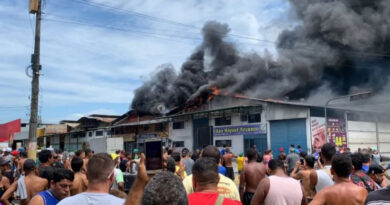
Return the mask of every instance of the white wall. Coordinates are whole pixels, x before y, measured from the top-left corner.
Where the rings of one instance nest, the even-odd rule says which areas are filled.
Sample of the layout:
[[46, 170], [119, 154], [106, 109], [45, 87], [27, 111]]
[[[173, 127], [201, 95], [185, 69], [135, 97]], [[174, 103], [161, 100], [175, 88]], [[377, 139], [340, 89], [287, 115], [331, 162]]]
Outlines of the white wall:
[[385, 155], [390, 157], [390, 123], [378, 123], [378, 137], [379, 145], [378, 149], [381, 154]]
[[377, 147], [376, 124], [375, 122], [352, 121], [351, 121], [348, 121], [348, 136], [349, 146], [351, 149], [351, 151], [357, 151], [359, 147], [360, 148]]
[[184, 147], [185, 147], [192, 151], [193, 147], [193, 133], [192, 120], [188, 120], [184, 121], [184, 129], [174, 129], [172, 128], [173, 124], [173, 122], [170, 122], [169, 125], [170, 135], [169, 135], [171, 140], [174, 141], [184, 141]]

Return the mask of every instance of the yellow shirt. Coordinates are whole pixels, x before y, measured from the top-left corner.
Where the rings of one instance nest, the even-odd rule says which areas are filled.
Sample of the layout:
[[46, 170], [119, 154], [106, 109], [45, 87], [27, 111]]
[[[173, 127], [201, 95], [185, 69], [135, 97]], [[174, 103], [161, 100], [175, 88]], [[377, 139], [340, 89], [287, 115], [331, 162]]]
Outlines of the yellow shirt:
[[[180, 169], [180, 167], [176, 165], [175, 168], [175, 172], [176, 172]], [[184, 172], [184, 178], [188, 177], [187, 176], [187, 174], [185, 170]], [[176, 173], [175, 174], [178, 175]]]
[[[225, 197], [230, 199], [240, 201], [240, 197], [237, 186], [236, 185], [231, 179], [226, 177], [223, 175], [219, 174], [220, 179], [218, 185], [218, 192]], [[194, 192], [193, 188], [192, 179], [192, 175], [190, 175], [183, 180], [183, 184], [186, 190], [187, 194], [193, 193]]]
[[241, 171], [243, 169], [244, 157], [238, 157], [237, 160], [237, 165], [238, 171]]

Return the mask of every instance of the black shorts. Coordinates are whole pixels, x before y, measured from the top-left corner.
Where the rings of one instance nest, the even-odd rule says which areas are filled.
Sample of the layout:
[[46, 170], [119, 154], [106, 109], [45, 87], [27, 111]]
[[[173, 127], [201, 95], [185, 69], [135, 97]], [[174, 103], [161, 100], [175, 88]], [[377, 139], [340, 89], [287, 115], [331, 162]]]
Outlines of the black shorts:
[[251, 201], [254, 195], [254, 193], [246, 192], [244, 192], [243, 199], [243, 200], [242, 204], [245, 205], [250, 205], [251, 203]]
[[234, 182], [234, 171], [232, 167], [226, 167], [226, 177], [227, 177], [233, 180]]

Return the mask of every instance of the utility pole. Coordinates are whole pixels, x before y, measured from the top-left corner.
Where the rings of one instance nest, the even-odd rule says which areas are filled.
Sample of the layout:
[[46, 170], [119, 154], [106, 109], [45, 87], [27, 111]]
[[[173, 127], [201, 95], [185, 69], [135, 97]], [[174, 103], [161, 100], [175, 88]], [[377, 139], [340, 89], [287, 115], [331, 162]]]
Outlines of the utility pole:
[[30, 4], [34, 4], [38, 9], [33, 11], [32, 12], [30, 8], [30, 13], [36, 13], [36, 20], [35, 37], [34, 50], [34, 54], [32, 54], [31, 61], [32, 65], [31, 66], [33, 75], [32, 78], [32, 83], [31, 104], [30, 112], [29, 131], [28, 155], [28, 159], [29, 158], [36, 160], [36, 154], [37, 140], [36, 135], [38, 124], [38, 106], [39, 84], [39, 79], [41, 67], [40, 62], [40, 40], [41, 18], [41, 0], [30, 0]]

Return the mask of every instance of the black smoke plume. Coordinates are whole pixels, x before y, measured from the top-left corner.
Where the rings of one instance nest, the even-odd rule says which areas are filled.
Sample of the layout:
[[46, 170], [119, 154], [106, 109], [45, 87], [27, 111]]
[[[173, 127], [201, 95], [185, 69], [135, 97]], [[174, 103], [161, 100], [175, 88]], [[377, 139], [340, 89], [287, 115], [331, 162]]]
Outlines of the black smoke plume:
[[[203, 43], [196, 48], [194, 53], [183, 64], [180, 71], [177, 75], [171, 66], [165, 66], [149, 81], [136, 90], [131, 108], [144, 112], [161, 113], [172, 108], [183, 104], [214, 86], [232, 93], [238, 93], [260, 98], [269, 98], [308, 99], [312, 95], [326, 90], [335, 95], [347, 94], [356, 90], [368, 89], [380, 92], [387, 88], [390, 74], [390, 1], [383, 0], [289, 0], [294, 11], [300, 22], [294, 29], [284, 31], [279, 35], [276, 48], [278, 54], [275, 60], [269, 55], [261, 56], [255, 53], [247, 54], [240, 53], [234, 45], [224, 40], [229, 31], [229, 26], [215, 22], [207, 22], [202, 30], [203, 36]], [[206, 57], [213, 60], [207, 62]]]

